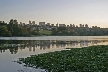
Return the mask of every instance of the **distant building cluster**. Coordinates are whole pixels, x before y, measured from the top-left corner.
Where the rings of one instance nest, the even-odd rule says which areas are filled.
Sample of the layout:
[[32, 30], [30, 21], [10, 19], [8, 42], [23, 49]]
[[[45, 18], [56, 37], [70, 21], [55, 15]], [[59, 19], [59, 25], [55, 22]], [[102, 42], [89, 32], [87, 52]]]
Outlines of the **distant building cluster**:
[[[67, 25], [65, 24], [57, 24], [59, 23], [55, 24], [52, 24], [43, 22], [39, 22], [39, 24], [36, 24], [35, 21], [30, 21], [29, 19], [29, 24], [27, 24], [20, 22], [19, 26], [23, 27], [26, 26], [28, 28], [30, 28], [31, 26], [32, 30], [36, 30], [38, 28], [40, 30], [52, 30], [50, 29], [60, 27], [64, 27], [71, 28], [69, 27], [78, 28], [86, 28], [86, 30], [89, 30], [90, 26], [89, 28], [88, 24], [79, 24], [79, 26], [78, 26], [74, 24]], [[99, 28], [101, 27], [93, 26], [91, 27], [94, 28]]]

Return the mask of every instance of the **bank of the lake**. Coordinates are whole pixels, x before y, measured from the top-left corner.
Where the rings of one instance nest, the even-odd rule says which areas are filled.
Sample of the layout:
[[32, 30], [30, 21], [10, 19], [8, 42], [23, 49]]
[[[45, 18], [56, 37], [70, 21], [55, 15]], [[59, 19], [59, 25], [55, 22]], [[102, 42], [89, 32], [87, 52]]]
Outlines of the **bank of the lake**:
[[64, 72], [64, 71], [68, 72], [73, 71], [88, 72], [95, 72], [93, 71], [100, 72], [107, 72], [108, 70], [108, 45], [102, 45], [98, 46], [93, 46], [81, 48], [73, 48], [69, 50], [65, 50], [53, 52], [40, 54], [36, 55], [31, 55], [30, 57], [24, 58], [19, 58], [19, 61], [26, 64], [25, 65], [25, 66], [32, 67], [37, 67], [35, 68], [39, 67], [43, 69], [45, 69], [49, 71], [56, 72]]

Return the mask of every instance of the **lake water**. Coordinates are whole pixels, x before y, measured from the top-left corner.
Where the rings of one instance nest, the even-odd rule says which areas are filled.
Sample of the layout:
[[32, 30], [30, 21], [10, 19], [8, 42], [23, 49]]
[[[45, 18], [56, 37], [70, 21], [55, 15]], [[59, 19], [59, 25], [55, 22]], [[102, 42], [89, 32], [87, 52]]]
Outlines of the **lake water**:
[[38, 37], [0, 37], [0, 72], [23, 72], [21, 71], [27, 72], [25, 71], [30, 72], [30, 71], [33, 72], [41, 72], [41, 69], [35, 69], [23, 67], [24, 66], [17, 63], [13, 62], [14, 61], [18, 59], [18, 58], [25, 57], [36, 54], [45, 53], [57, 51], [66, 50], [68, 48], [79, 48], [91, 46], [96, 45], [108, 45], [108, 36], [42, 36]]

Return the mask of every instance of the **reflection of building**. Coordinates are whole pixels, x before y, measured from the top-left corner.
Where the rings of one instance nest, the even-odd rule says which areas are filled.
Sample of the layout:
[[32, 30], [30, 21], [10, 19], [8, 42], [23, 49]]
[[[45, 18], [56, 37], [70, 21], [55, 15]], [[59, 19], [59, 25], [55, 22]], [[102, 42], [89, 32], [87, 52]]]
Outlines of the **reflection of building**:
[[44, 45], [43, 48], [44, 51], [46, 49]]
[[52, 44], [52, 48], [54, 48], [54, 45], [56, 44]]
[[33, 48], [33, 51], [35, 51], [35, 45]]
[[89, 41], [85, 41], [85, 46], [89, 47], [88, 46]]
[[29, 51], [32, 51], [32, 46], [30, 46]]
[[[7, 51], [5, 50], [10, 50], [11, 55], [12, 54], [16, 54], [18, 51], [19, 48], [20, 50], [21, 51], [26, 51], [21, 49], [23, 49], [28, 48], [30, 52], [31, 51], [36, 51], [36, 47], [39, 51], [40, 48], [40, 50], [44, 50], [47, 51], [47, 49], [54, 48], [62, 48], [60, 49], [69, 48], [83, 47], [87, 46], [85, 47], [89, 46], [96, 45], [103, 45], [101, 44], [107, 45], [108, 44], [108, 40], [83, 40], [79, 41], [81, 40], [77, 41], [70, 41], [63, 43], [59, 42], [61, 41], [55, 40], [46, 40], [48, 41], [44, 40], [42, 41], [40, 40], [36, 41], [20, 41], [19, 42], [17, 41], [18, 42], [14, 41], [11, 42], [16, 44], [12, 44], [9, 42], [11, 41], [0, 41], [1, 45], [0, 43], [0, 47], [4, 46], [3, 47], [5, 48], [0, 48], [0, 51], [1, 53]], [[7, 47], [11, 45], [13, 45], [16, 47]], [[23, 43], [20, 45], [21, 44], [17, 44], [17, 43]], [[55, 51], [57, 50], [55, 49], [54, 49]]]
[[40, 49], [41, 51], [43, 47], [41, 46], [43, 45], [40, 45]]
[[50, 44], [49, 45], [48, 43], [47, 48], [50, 49]]
[[80, 47], [84, 47], [84, 41], [80, 41]]

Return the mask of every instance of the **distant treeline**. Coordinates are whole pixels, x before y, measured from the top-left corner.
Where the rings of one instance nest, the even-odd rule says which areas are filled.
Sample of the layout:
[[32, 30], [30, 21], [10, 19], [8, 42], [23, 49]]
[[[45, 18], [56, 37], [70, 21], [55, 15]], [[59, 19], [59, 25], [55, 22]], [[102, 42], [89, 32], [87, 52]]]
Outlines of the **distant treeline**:
[[[43, 35], [52, 36], [103, 36], [108, 35], [108, 28], [92, 27], [94, 28], [84, 27], [70, 27], [72, 26], [67, 27], [61, 26], [63, 27], [58, 27], [54, 26], [49, 32], [48, 30], [46, 31], [42, 30], [38, 29], [38, 25], [36, 30], [31, 29], [33, 28], [33, 25], [32, 25], [29, 27], [25, 26], [27, 25], [21, 26], [20, 27], [17, 21], [18, 20], [13, 20], [12, 18], [8, 24], [3, 21], [0, 21], [0, 37], [4, 37], [19, 36], [39, 36]], [[42, 33], [45, 32], [47, 33]]]
[[103, 36], [108, 35], [108, 28], [104, 28], [96, 27], [92, 28], [86, 27], [60, 27], [56, 28], [52, 28], [52, 30], [50, 31], [52, 31], [51, 35], [60, 36]]

